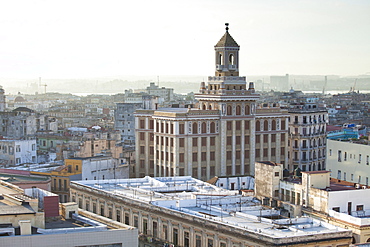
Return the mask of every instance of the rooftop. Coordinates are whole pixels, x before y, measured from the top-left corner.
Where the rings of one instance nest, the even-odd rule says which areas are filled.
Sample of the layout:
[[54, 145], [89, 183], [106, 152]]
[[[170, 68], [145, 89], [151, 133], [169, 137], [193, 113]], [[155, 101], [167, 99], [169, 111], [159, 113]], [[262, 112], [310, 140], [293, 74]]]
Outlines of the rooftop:
[[293, 238], [299, 236], [306, 236], [331, 234], [348, 231], [307, 217], [288, 219], [281, 216], [280, 211], [262, 206], [260, 202], [252, 197], [239, 195], [239, 191], [233, 191], [225, 190], [207, 183], [188, 176], [180, 177], [158, 177], [154, 178], [148, 177], [134, 179], [94, 180], [76, 181], [72, 182], [72, 186], [80, 186], [93, 188], [101, 191], [105, 193], [113, 194], [117, 197], [129, 198], [140, 203], [150, 204], [158, 207], [165, 208], [170, 212], [177, 212], [192, 217], [200, 218], [206, 221], [213, 222], [226, 226], [236, 228], [240, 230], [276, 238]]

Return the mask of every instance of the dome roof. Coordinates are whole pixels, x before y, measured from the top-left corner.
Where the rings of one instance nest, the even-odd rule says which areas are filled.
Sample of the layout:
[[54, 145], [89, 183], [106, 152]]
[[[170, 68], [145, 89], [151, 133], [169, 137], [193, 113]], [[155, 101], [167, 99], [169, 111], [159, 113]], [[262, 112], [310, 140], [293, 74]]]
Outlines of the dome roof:
[[14, 102], [20, 103], [21, 102], [25, 102], [26, 100], [21, 96], [17, 96], [14, 100]]

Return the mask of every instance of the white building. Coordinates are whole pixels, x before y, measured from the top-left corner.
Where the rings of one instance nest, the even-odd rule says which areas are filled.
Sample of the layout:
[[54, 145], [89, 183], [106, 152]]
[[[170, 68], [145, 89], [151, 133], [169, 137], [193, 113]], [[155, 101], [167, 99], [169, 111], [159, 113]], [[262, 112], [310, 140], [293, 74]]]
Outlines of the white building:
[[348, 246], [351, 239], [352, 233], [348, 230], [306, 217], [287, 219], [279, 218], [280, 214], [279, 210], [264, 207], [252, 197], [239, 195], [238, 191], [225, 190], [185, 175], [184, 177], [148, 177], [132, 179], [107, 180], [103, 183], [98, 183], [94, 180], [71, 181], [71, 192], [72, 200], [79, 203], [80, 207], [139, 228], [139, 232], [147, 239], [155, 240], [162, 244], [178, 246], [209, 246], [232, 247], [261, 246], [285, 246], [289, 245], [310, 246]]
[[4, 140], [0, 140], [0, 159], [1, 165], [6, 167], [10, 166], [19, 165], [25, 163], [37, 163], [37, 152], [36, 139], [24, 140], [8, 140], [2, 139]]
[[320, 171], [302, 172], [302, 177], [290, 177], [283, 180], [282, 169], [282, 165], [270, 162], [260, 162], [256, 163], [255, 182], [255, 187], [256, 197], [262, 200], [266, 205], [268, 204], [273, 207], [281, 207], [286, 209], [285, 215], [291, 217], [299, 216], [303, 213], [323, 220], [329, 223], [352, 230], [354, 235], [351, 243], [357, 243], [370, 242], [370, 231], [369, 227], [370, 219], [370, 189], [366, 186], [347, 182], [330, 177], [330, 171]]
[[332, 140], [327, 139], [327, 167], [331, 172], [331, 176], [338, 179], [354, 183], [369, 185], [370, 169], [370, 147], [367, 143]]
[[129, 168], [127, 163], [126, 165], [126, 160], [124, 159], [121, 160], [110, 157], [104, 156], [94, 156], [96, 157], [80, 158], [71, 158], [74, 159], [82, 159], [82, 180], [100, 180], [124, 178], [129, 178]]

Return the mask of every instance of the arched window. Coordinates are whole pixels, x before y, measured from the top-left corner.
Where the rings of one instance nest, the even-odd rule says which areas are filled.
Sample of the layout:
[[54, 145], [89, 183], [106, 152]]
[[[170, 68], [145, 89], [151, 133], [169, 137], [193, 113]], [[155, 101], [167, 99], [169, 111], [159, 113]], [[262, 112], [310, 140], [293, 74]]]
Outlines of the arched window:
[[197, 123], [193, 123], [192, 128], [192, 133], [194, 134], [198, 134], [198, 124]]
[[272, 127], [271, 125], [272, 130], [276, 130], [276, 121], [274, 120], [272, 120]]
[[266, 119], [264, 122], [264, 131], [268, 131], [268, 122]]
[[201, 128], [202, 133], [206, 133], [207, 129], [206, 126], [206, 122], [203, 122]]
[[260, 127], [260, 121], [256, 121], [256, 131], [260, 131], [261, 130]]
[[219, 54], [219, 59], [218, 63], [221, 65], [223, 65], [223, 59], [222, 54]]
[[203, 110], [206, 110], [206, 104], [203, 104]]
[[246, 105], [245, 108], [245, 115], [249, 115], [250, 113], [250, 109], [249, 105]]
[[211, 122], [210, 127], [210, 131], [211, 133], [215, 133], [216, 132], [215, 129], [215, 123], [213, 122]]
[[210, 110], [212, 110], [212, 105], [209, 105], [208, 108]]
[[229, 104], [227, 107], [227, 115], [232, 115], [232, 108]]
[[241, 115], [241, 109], [240, 105], [237, 105], [236, 108], [236, 115]]
[[235, 61], [234, 60], [234, 56], [235, 55], [231, 54], [229, 56], [229, 64], [234, 65]]

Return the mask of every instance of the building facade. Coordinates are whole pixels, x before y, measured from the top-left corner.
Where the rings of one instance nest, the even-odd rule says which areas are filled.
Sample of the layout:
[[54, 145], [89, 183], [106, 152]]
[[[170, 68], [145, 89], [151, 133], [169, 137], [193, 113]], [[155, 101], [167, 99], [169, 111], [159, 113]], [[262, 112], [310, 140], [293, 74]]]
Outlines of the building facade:
[[140, 234], [151, 243], [156, 243], [156, 246], [167, 246], [200, 247], [208, 246], [231, 247], [264, 246], [304, 246], [308, 247], [319, 246], [349, 246], [352, 234], [349, 230], [333, 226], [324, 222], [307, 217], [293, 218], [288, 220], [279, 217], [279, 210], [264, 207], [251, 196], [240, 195], [238, 191], [228, 191], [190, 177], [160, 177], [154, 178], [148, 177], [132, 179], [107, 180], [100, 184], [95, 180], [76, 181], [71, 183], [71, 191], [72, 201], [76, 202], [83, 209], [138, 228]]
[[133, 145], [135, 142], [135, 121], [134, 112], [138, 109], [142, 107], [142, 102], [138, 103], [117, 103], [117, 107], [115, 111], [115, 115], [114, 128], [115, 130], [119, 130], [121, 134], [121, 141], [126, 144]]
[[353, 232], [352, 243], [359, 243], [370, 242], [370, 211], [368, 208], [370, 204], [370, 191], [369, 187], [365, 185], [348, 182], [330, 177], [330, 171], [310, 171], [302, 172], [300, 177], [285, 177], [283, 171], [282, 165], [271, 162], [260, 162], [256, 164], [255, 185], [255, 196], [265, 204], [275, 208], [277, 207], [286, 209], [284, 215], [291, 218], [299, 216], [303, 214], [311, 216], [337, 226], [351, 230]]
[[37, 162], [37, 150], [36, 139], [22, 140], [8, 140], [4, 139], [0, 141], [0, 163], [2, 167], [16, 166], [21, 164], [28, 163], [28, 164]]
[[328, 120], [328, 113], [326, 108], [317, 106], [319, 104], [311, 103], [298, 103], [289, 105], [288, 111], [290, 115], [289, 128], [289, 164], [288, 168], [290, 172], [298, 168], [302, 171], [310, 171], [325, 170], [326, 166], [325, 162], [326, 158], [326, 140], [327, 134], [326, 127]]
[[136, 165], [134, 173], [137, 178], [147, 175], [156, 176], [164, 176], [189, 175], [200, 179], [207, 180], [214, 176], [245, 175], [253, 174], [255, 160], [270, 160], [285, 164], [288, 164], [287, 147], [288, 114], [276, 104], [257, 105], [259, 94], [255, 93], [254, 84], [250, 83], [247, 89], [246, 77], [239, 76], [239, 46], [231, 36], [227, 28], [226, 32], [215, 47], [215, 75], [208, 78], [208, 84], [201, 83], [200, 92], [194, 96], [198, 102], [197, 108], [165, 108], [154, 110], [137, 110], [135, 114], [136, 154]]
[[327, 167], [331, 172], [331, 176], [338, 179], [354, 183], [369, 185], [370, 169], [370, 147], [367, 142], [362, 143], [360, 142], [350, 142], [335, 140], [327, 140]]

